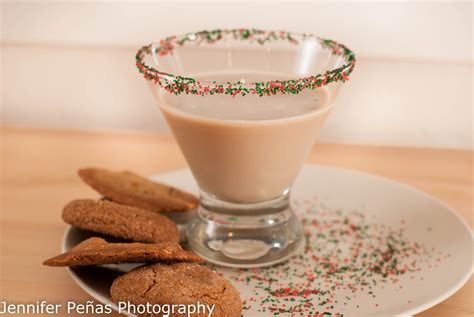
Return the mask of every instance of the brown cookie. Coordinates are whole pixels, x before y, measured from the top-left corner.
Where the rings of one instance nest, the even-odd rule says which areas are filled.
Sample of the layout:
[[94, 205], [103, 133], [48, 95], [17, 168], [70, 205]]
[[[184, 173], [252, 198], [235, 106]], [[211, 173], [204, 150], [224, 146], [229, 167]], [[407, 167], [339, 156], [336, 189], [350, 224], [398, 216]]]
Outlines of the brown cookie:
[[[239, 317], [242, 310], [242, 302], [237, 291], [232, 284], [217, 273], [201, 265], [185, 263], [177, 263], [171, 265], [155, 264], [138, 268], [116, 279], [111, 286], [111, 297], [114, 302], [129, 302], [135, 305], [146, 304], [166, 304], [170, 305], [177, 304], [194, 304], [215, 305], [212, 317]], [[204, 313], [191, 315], [198, 317], [210, 315], [207, 309]], [[169, 316], [182, 316], [175, 312]]]
[[110, 243], [103, 239], [96, 237], [92, 237], [82, 242], [67, 252], [47, 260], [43, 262], [44, 265], [53, 266], [76, 266], [93, 265], [117, 263], [131, 263], [154, 262], [198, 262], [203, 260], [200, 257], [191, 252], [182, 249], [180, 245], [176, 243], [166, 242], [156, 244], [136, 243]]
[[128, 240], [139, 242], [155, 243], [166, 242], [174, 242], [178, 243], [180, 238], [178, 229], [175, 223], [165, 216], [144, 209], [123, 205], [106, 200], [98, 201], [87, 199], [82, 200], [75, 200], [69, 203], [64, 207], [62, 215], [63, 220], [68, 223], [79, 228]]
[[110, 200], [127, 205], [134, 206], [150, 210], [155, 212], [170, 211], [188, 211], [195, 208], [198, 204], [198, 199], [193, 195], [167, 185], [154, 182], [128, 171], [115, 172], [97, 168], [85, 168], [78, 171], [79, 176], [89, 185]]

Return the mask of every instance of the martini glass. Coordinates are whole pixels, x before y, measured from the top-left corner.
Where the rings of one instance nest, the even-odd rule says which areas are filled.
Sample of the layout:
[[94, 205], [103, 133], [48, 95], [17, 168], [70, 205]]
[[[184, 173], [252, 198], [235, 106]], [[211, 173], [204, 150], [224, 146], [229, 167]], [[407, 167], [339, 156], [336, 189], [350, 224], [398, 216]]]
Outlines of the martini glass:
[[200, 188], [200, 204], [187, 229], [188, 244], [193, 251], [212, 263], [234, 267], [253, 267], [270, 265], [280, 262], [297, 253], [304, 243], [302, 228], [290, 205], [291, 187], [315, 141], [341, 83], [347, 81], [355, 65], [354, 53], [342, 44], [307, 34], [298, 34], [281, 31], [266, 31], [251, 29], [197, 31], [180, 36], [172, 36], [141, 48], [136, 55], [137, 67], [148, 83]]

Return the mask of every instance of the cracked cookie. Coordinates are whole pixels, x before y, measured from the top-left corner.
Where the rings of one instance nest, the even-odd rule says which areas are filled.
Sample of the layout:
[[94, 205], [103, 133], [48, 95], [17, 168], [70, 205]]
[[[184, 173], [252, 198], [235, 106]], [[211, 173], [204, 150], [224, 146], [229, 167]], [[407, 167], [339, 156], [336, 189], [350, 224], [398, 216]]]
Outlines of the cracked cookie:
[[154, 182], [149, 180], [129, 171], [115, 172], [104, 169], [94, 168], [86, 168], [78, 171], [79, 176], [89, 185], [107, 198], [111, 200], [119, 203], [142, 208], [157, 212], [165, 211], [170, 212], [188, 211], [194, 209], [198, 204], [198, 199], [193, 195], [170, 186]]
[[[232, 284], [217, 273], [201, 265], [185, 263], [177, 263], [172, 265], [154, 264], [138, 268], [117, 278], [111, 286], [111, 297], [114, 302], [129, 302], [135, 305], [146, 304], [194, 304], [201, 303], [207, 305], [214, 305], [213, 317], [239, 317], [242, 310], [242, 302], [237, 291]], [[206, 312], [192, 315], [196, 317], [201, 317], [210, 315]], [[182, 316], [178, 314], [170, 314], [170, 316]]]
[[168, 242], [174, 242], [178, 243], [180, 238], [178, 229], [175, 223], [165, 216], [144, 209], [123, 205], [105, 200], [97, 201], [88, 199], [82, 200], [75, 200], [69, 203], [64, 207], [62, 215], [63, 220], [68, 223], [79, 228], [128, 240], [139, 242], [153, 243]]
[[93, 237], [83, 241], [67, 252], [54, 257], [43, 262], [44, 265], [51, 266], [80, 266], [119, 263], [131, 263], [154, 262], [199, 262], [203, 260], [200, 257], [191, 252], [182, 249], [180, 245], [176, 243], [166, 242], [156, 244], [134, 243], [110, 243], [103, 239], [97, 237]]

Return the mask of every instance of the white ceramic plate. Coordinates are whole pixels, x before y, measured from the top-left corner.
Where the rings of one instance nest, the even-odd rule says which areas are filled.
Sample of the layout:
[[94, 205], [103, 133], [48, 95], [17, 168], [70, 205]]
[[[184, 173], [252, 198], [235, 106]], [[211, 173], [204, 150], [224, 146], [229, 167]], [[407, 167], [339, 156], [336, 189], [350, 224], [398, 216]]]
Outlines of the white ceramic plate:
[[[465, 222], [443, 203], [423, 193], [402, 184], [379, 177], [359, 172], [324, 166], [304, 166], [293, 188], [292, 199], [295, 210], [305, 220], [309, 246], [304, 253], [283, 264], [270, 268], [244, 270], [214, 267], [232, 281], [245, 301], [244, 316], [270, 316], [275, 308], [281, 311], [280, 315], [292, 315], [287, 311], [293, 311], [295, 316], [329, 312], [352, 316], [357, 315], [409, 315], [418, 313], [431, 307], [451, 296], [470, 278], [472, 271], [472, 234]], [[70, 273], [76, 282], [90, 295], [103, 303], [111, 304], [109, 296], [109, 288], [114, 278], [137, 265], [110, 265], [102, 267], [71, 269]], [[197, 187], [189, 170], [182, 170], [155, 176], [151, 178], [192, 192], [197, 192]], [[70, 227], [65, 234], [62, 247], [63, 252], [88, 237], [91, 233]]]

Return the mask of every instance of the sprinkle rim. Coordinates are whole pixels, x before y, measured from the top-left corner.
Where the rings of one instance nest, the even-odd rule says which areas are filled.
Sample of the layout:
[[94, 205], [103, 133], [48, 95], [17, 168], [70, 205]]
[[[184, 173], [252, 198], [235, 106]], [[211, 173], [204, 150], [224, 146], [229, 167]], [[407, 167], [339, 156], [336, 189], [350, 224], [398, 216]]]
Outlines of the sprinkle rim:
[[[164, 89], [176, 95], [185, 94], [201, 95], [202, 96], [220, 94], [235, 96], [255, 95], [266, 96], [281, 94], [297, 94], [306, 89], [316, 89], [335, 82], [346, 82], [354, 69], [356, 61], [354, 52], [344, 45], [333, 40], [324, 39], [311, 34], [282, 31], [269, 31], [254, 29], [242, 29], [219, 29], [189, 33], [179, 36], [171, 36], [159, 41], [159, 45], [152, 43], [139, 49], [135, 57], [137, 69], [145, 79], [159, 85]], [[199, 81], [194, 78], [182, 76], [158, 70], [144, 62], [145, 56], [153, 53], [162, 56], [173, 54], [173, 49], [177, 46], [182, 46], [189, 42], [197, 41], [197, 46], [202, 43], [213, 44], [231, 35], [236, 40], [244, 40], [261, 45], [278, 41], [287, 41], [291, 44], [298, 45], [299, 41], [316, 40], [322, 48], [330, 50], [331, 54], [341, 56], [345, 59], [345, 63], [341, 66], [319, 74], [302, 77], [297, 79], [277, 80], [243, 83], [239, 81], [220, 83], [213, 81]]]

